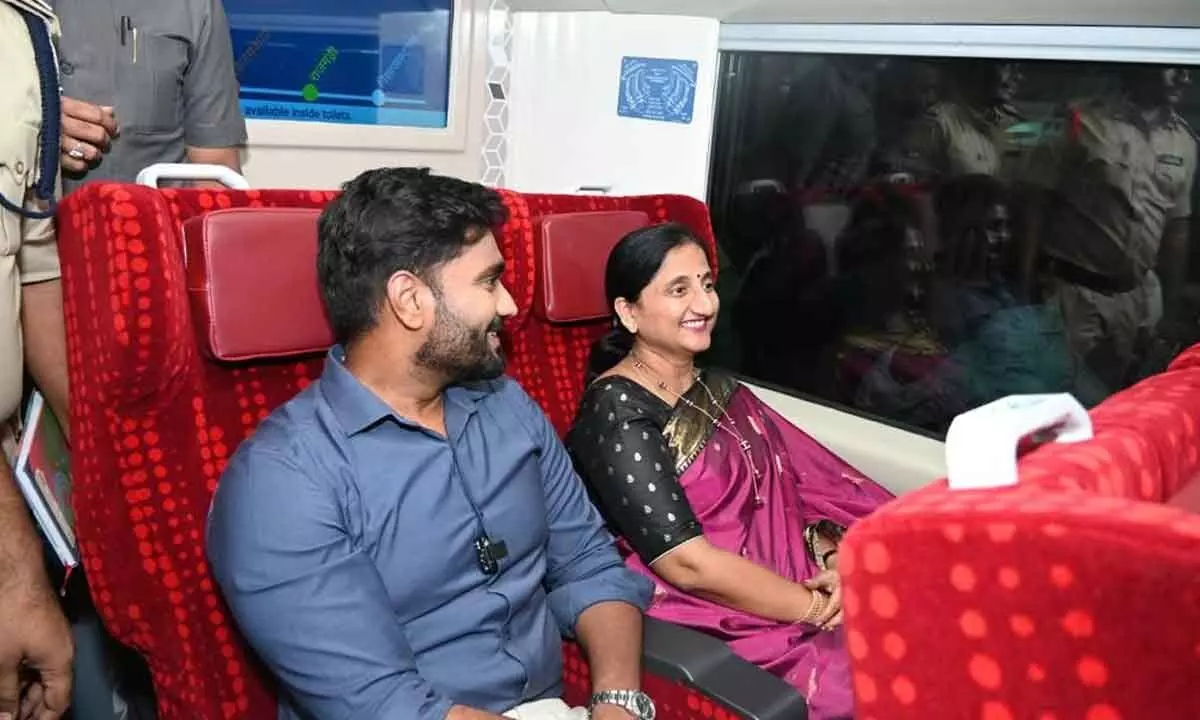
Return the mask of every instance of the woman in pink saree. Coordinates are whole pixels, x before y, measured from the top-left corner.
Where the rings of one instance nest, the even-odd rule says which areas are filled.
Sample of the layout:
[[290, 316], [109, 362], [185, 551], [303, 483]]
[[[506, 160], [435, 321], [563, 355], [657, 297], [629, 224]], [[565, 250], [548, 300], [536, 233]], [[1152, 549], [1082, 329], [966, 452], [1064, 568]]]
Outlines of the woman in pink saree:
[[589, 386], [566, 442], [577, 467], [610, 525], [632, 552], [626, 562], [657, 584], [650, 616], [709, 633], [725, 641], [733, 652], [791, 683], [806, 697], [813, 720], [853, 718], [853, 697], [841, 623], [841, 590], [836, 571], [838, 543], [845, 528], [891, 498], [890, 494], [769, 408], [733, 378], [715, 370], [697, 371], [693, 358], [708, 347], [719, 306], [708, 261], [701, 246], [684, 226], [667, 224], [634, 231], [615, 247], [606, 266], [606, 293], [615, 315], [614, 330], [593, 349]]

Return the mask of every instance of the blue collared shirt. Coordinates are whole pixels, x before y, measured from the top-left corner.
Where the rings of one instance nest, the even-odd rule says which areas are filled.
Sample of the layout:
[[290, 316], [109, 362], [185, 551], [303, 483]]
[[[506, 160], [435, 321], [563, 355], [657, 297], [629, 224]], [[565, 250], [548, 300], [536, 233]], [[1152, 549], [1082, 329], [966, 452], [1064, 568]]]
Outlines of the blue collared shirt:
[[[559, 695], [561, 687], [561, 635], [571, 636], [579, 615], [594, 603], [617, 600], [646, 609], [653, 589], [649, 582], [625, 568], [553, 428], [535, 403], [510, 378], [448, 389], [445, 394], [446, 438], [399, 417], [343, 366], [341, 348], [332, 349], [321, 379], [271, 415], [231, 458], [214, 498], [208, 524], [208, 553], [216, 577], [244, 635], [283, 684], [280, 718], [314, 720], [441, 720], [455, 703], [500, 713], [521, 703]], [[473, 543], [484, 533], [508, 548], [497, 575], [483, 574]]]

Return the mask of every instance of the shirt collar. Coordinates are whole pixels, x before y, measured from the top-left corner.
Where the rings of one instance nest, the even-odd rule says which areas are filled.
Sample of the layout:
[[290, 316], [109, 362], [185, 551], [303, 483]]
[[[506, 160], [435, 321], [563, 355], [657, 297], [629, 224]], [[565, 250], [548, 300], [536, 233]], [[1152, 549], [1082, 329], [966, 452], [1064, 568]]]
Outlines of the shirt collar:
[[[351, 373], [344, 364], [345, 352], [343, 345], [336, 345], [329, 350], [320, 381], [320, 388], [325, 400], [348, 435], [355, 435], [374, 426], [382, 419], [390, 417], [406, 427], [417, 427], [412, 421], [396, 414], [389, 405]], [[444, 394], [446, 402], [456, 406], [468, 416], [473, 412], [478, 401], [491, 391], [491, 383], [481, 382], [448, 387]]]
[[348, 435], [353, 435], [372, 426], [382, 419], [394, 414], [389, 406], [377, 395], [354, 376], [344, 365], [345, 351], [341, 345], [335, 345], [329, 350], [320, 381], [320, 388], [325, 400]]

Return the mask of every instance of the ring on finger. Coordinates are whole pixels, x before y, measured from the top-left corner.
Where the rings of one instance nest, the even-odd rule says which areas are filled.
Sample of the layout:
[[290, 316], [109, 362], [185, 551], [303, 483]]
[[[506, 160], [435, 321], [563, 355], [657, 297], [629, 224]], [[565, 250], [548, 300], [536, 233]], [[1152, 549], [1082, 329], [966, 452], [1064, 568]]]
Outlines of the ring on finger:
[[83, 160], [85, 156], [82, 142], [76, 142], [75, 146], [67, 153], [69, 157], [79, 160]]

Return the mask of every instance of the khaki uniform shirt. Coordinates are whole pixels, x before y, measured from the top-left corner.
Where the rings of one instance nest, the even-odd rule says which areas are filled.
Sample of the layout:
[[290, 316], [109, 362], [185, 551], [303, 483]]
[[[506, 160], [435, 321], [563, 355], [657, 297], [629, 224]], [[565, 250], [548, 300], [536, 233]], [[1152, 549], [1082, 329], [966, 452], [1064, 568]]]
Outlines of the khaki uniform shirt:
[[[3, 70], [3, 81], [0, 85], [0, 182], [0, 194], [12, 202], [34, 208], [32, 188], [38, 179], [40, 133], [42, 125], [41, 90], [28, 27], [15, 8], [19, 7], [42, 17], [50, 24], [52, 35], [57, 37], [58, 27], [50, 8], [41, 0], [0, 0], [0, 66]], [[0, 423], [10, 417], [19, 405], [23, 375], [23, 356], [20, 320], [21, 284], [57, 278], [59, 274], [53, 219], [28, 219], [0, 207]]]
[[1156, 124], [1148, 124], [1139, 111], [1126, 103], [1106, 100], [1075, 104], [1071, 109], [1063, 134], [1040, 151], [1029, 180], [1057, 192], [1062, 205], [1051, 209], [1046, 232], [1042, 236], [1042, 248], [1048, 255], [1110, 278], [1140, 278], [1155, 267], [1164, 230], [1171, 220], [1190, 217], [1193, 180], [1197, 165], [1197, 141], [1185, 121], [1175, 114]]
[[958, 102], [946, 101], [933, 105], [915, 126], [905, 143], [904, 169], [923, 177], [951, 178], [965, 175], [980, 174], [999, 177], [1006, 171], [1019, 151], [1006, 132], [1021, 119], [1014, 108], [998, 107], [983, 111]]

